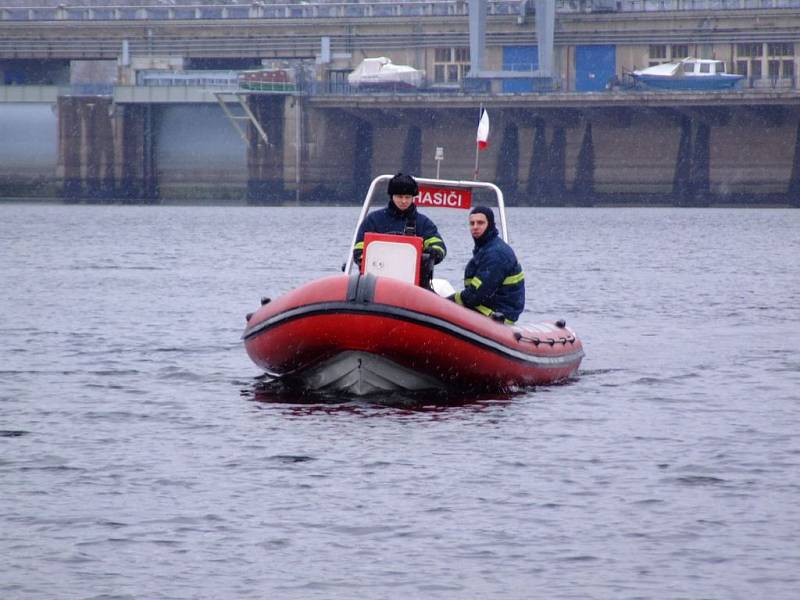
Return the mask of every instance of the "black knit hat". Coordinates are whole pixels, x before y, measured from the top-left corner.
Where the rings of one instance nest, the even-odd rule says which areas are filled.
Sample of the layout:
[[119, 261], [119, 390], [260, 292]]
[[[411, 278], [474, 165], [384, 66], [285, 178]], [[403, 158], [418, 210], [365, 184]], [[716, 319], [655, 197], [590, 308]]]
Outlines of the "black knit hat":
[[418, 184], [412, 176], [401, 173], [397, 173], [393, 178], [389, 180], [387, 192], [389, 196], [400, 195], [407, 195], [416, 196], [419, 192]]

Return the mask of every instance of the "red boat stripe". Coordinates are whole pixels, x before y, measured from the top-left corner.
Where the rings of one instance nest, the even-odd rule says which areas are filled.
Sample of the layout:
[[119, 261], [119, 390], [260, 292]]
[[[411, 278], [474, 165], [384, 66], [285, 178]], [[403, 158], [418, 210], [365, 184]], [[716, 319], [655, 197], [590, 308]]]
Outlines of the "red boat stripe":
[[458, 337], [520, 362], [558, 366], [575, 362], [585, 355], [582, 349], [566, 354], [555, 356], [539, 356], [518, 351], [499, 342], [485, 337], [449, 321], [407, 309], [388, 305], [333, 302], [301, 306], [285, 311], [257, 324], [243, 334], [243, 340], [249, 340], [274, 327], [282, 325], [291, 320], [322, 314], [329, 316], [334, 313], [343, 314], [370, 314], [425, 325]]

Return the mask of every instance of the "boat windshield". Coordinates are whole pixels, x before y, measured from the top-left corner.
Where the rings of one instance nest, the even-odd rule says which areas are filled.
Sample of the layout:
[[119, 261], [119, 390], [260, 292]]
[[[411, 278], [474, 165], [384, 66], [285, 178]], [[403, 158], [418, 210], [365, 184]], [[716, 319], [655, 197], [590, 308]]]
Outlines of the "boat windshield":
[[[508, 242], [508, 232], [503, 193], [495, 184], [487, 182], [463, 180], [449, 180], [414, 177], [420, 188], [420, 194], [413, 199], [418, 206], [460, 209], [470, 209], [474, 191], [481, 191], [481, 203], [485, 202], [484, 197], [492, 199], [487, 203], [497, 208], [499, 216], [499, 231], [502, 239]], [[385, 174], [374, 178], [367, 192], [359, 215], [348, 251], [344, 272], [349, 273], [354, 263], [352, 250], [356, 242], [359, 228], [372, 206], [378, 190], [379, 203], [384, 203], [386, 185], [393, 175]]]

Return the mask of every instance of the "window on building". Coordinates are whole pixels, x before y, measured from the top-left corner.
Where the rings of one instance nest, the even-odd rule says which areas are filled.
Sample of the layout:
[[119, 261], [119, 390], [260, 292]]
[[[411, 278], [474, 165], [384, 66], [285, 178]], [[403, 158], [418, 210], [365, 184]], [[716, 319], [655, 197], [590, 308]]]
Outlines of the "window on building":
[[450, 82], [459, 81], [459, 66], [454, 64], [448, 64], [447, 67], [447, 80]]
[[746, 78], [748, 74], [747, 71], [747, 60], [736, 60], [736, 75], [744, 75]]
[[435, 48], [435, 56], [434, 58], [435, 62], [450, 62], [452, 48]]
[[769, 79], [792, 79], [794, 76], [794, 43], [768, 43], [767, 48]]
[[762, 54], [762, 43], [748, 43], [746, 44], [737, 44], [736, 48], [736, 52], [737, 56], [742, 57], [760, 58]]
[[743, 75], [752, 79], [760, 79], [762, 76], [762, 59], [764, 48], [764, 44], [760, 43], [745, 43], [743, 44], [736, 44], [735, 51], [735, 62], [737, 74]]
[[735, 62], [736, 68], [736, 74], [748, 76], [748, 61], [744, 60], [738, 60]]
[[433, 55], [433, 79], [434, 83], [457, 83], [463, 79], [469, 70], [469, 48], [435, 48]]
[[326, 75], [327, 79], [327, 86], [329, 91], [336, 93], [343, 91], [348, 87], [348, 81], [347, 76], [353, 71], [347, 70], [338, 70], [332, 69], [327, 71]]
[[673, 60], [677, 60], [687, 58], [689, 57], [689, 50], [688, 45], [682, 44], [684, 45], [672, 45], [670, 48], [671, 52], [669, 53], [671, 54], [670, 58]]
[[673, 45], [649, 45], [649, 66], [654, 66], [665, 63], [679, 61], [689, 56], [689, 46], [685, 44], [677, 44]]
[[434, 53], [434, 83], [443, 84], [453, 84], [457, 83], [463, 79], [468, 71], [470, 59], [469, 48], [457, 47], [459, 48], [435, 48]]
[[790, 60], [768, 60], [768, 75], [770, 79], [792, 79], [794, 76], [794, 62]]
[[768, 57], [793, 57], [794, 53], [794, 43], [768, 43]]
[[655, 66], [664, 62], [666, 62], [667, 50], [667, 45], [649, 45], [649, 59], [648, 66]]
[[768, 75], [770, 79], [778, 79], [780, 76], [780, 68], [781, 64], [780, 61], [774, 60], [768, 60]]

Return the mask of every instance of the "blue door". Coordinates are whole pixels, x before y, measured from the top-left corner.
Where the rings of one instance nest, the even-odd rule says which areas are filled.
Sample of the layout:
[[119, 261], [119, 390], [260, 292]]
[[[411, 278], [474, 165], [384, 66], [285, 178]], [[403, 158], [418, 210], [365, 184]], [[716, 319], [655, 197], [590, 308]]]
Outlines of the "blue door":
[[616, 50], [614, 45], [586, 45], [576, 46], [575, 65], [575, 89], [582, 92], [597, 91], [603, 91], [616, 73]]
[[[532, 71], [538, 69], [538, 50], [537, 46], [508, 46], [503, 48], [503, 70], [514, 71]], [[533, 79], [503, 79], [502, 91], [505, 93], [524, 93], [533, 91]]]

